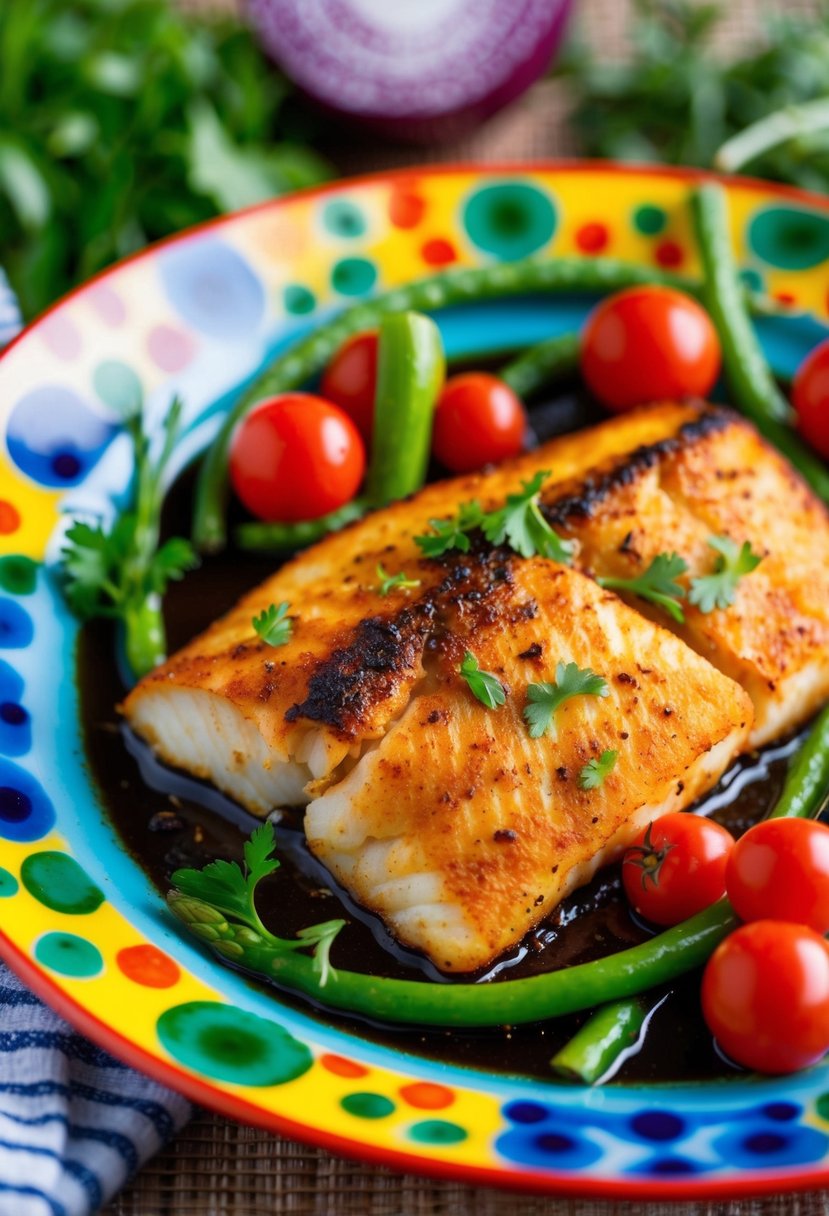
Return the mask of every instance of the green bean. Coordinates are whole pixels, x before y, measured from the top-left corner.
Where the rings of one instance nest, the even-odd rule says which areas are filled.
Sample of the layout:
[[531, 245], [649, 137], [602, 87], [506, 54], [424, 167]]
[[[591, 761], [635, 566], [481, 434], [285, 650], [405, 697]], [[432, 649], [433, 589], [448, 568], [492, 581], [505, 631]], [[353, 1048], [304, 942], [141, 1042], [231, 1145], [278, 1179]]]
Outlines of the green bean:
[[519, 397], [525, 398], [572, 371], [578, 366], [580, 347], [580, 335], [576, 333], [565, 333], [545, 340], [531, 347], [504, 367], [500, 373], [500, 379], [507, 383]]
[[716, 946], [737, 924], [730, 907], [722, 900], [691, 919], [639, 945], [610, 956], [527, 979], [494, 983], [440, 983], [382, 978], [344, 970], [334, 971], [323, 988], [314, 958], [274, 946], [247, 927], [234, 925], [217, 909], [194, 898], [174, 892], [168, 897], [171, 909], [195, 933], [228, 961], [257, 973], [287, 989], [302, 992], [329, 1008], [340, 1009], [392, 1023], [440, 1026], [491, 1026], [531, 1023], [591, 1008], [607, 1001], [628, 997], [669, 981], [688, 970], [702, 965]]
[[791, 416], [791, 408], [777, 386], [752, 327], [732, 248], [728, 220], [727, 193], [719, 183], [707, 182], [692, 191], [691, 204], [700, 258], [704, 269], [703, 299], [719, 333], [726, 373], [735, 401], [753, 421], [787, 422]]
[[816, 718], [802, 746], [794, 756], [789, 766], [783, 788], [776, 805], [770, 814], [769, 818], [786, 817], [812, 818], [820, 813], [829, 791], [829, 705]]
[[429, 455], [435, 403], [445, 378], [445, 357], [440, 332], [434, 321], [421, 313], [407, 311], [390, 314], [382, 318], [379, 329], [377, 376], [371, 458], [367, 482], [367, 498], [373, 506], [383, 506], [420, 489], [425, 481]]
[[590, 1085], [601, 1081], [623, 1053], [637, 1043], [650, 1012], [649, 1007], [636, 997], [600, 1006], [576, 1033], [549, 1061], [553, 1070], [564, 1078]]
[[376, 327], [383, 315], [406, 310], [437, 311], [457, 304], [500, 298], [524, 292], [608, 292], [643, 283], [664, 283], [692, 293], [698, 290], [696, 282], [671, 273], [607, 258], [566, 257], [547, 261], [523, 261], [473, 268], [459, 268], [392, 289], [386, 293], [345, 310], [284, 353], [247, 388], [225, 418], [203, 462], [197, 484], [192, 538], [201, 550], [223, 549], [226, 541], [225, 504], [227, 493], [227, 464], [230, 442], [236, 425], [258, 401], [267, 396], [296, 389], [323, 369], [345, 340], [356, 333]]
[[358, 498], [351, 501], [335, 511], [317, 519], [292, 523], [272, 523], [252, 521], [239, 524], [234, 533], [234, 539], [239, 548], [249, 551], [278, 554], [288, 554], [315, 543], [331, 532], [336, 532], [363, 516], [368, 508], [366, 501]]

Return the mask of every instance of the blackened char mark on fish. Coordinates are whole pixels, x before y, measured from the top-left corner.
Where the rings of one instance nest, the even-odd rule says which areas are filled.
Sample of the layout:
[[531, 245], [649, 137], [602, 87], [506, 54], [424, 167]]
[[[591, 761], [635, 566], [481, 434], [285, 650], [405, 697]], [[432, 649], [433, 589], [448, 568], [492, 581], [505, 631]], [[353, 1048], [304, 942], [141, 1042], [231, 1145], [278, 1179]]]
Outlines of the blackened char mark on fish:
[[451, 552], [436, 560], [446, 571], [439, 584], [428, 589], [417, 601], [403, 608], [397, 616], [368, 618], [356, 627], [346, 645], [339, 647], [315, 669], [309, 680], [306, 699], [287, 710], [285, 717], [290, 723], [303, 718], [331, 727], [352, 738], [359, 732], [375, 707], [392, 695], [397, 685], [417, 667], [427, 646], [433, 651], [437, 646], [448, 662], [457, 666], [457, 656], [474, 637], [475, 629], [491, 622], [503, 612], [513, 593], [511, 554], [489, 544], [479, 532], [473, 539], [470, 553]]
[[555, 486], [551, 486], [541, 504], [542, 513], [552, 527], [563, 526], [573, 517], [588, 518], [615, 490], [631, 485], [644, 473], [658, 464], [664, 459], [710, 435], [725, 429], [739, 417], [732, 410], [722, 407], [710, 407], [697, 418], [681, 426], [675, 435], [650, 445], [644, 445], [627, 454], [620, 462], [600, 473], [585, 476], [577, 492], [569, 491], [557, 499]]
[[393, 619], [375, 617], [360, 622], [347, 646], [338, 649], [320, 665], [310, 679], [306, 699], [287, 710], [285, 717], [290, 723], [304, 717], [352, 735], [356, 733], [374, 706], [389, 696], [404, 673], [416, 665], [423, 651], [432, 615], [428, 605], [417, 604], [414, 609], [406, 609]]

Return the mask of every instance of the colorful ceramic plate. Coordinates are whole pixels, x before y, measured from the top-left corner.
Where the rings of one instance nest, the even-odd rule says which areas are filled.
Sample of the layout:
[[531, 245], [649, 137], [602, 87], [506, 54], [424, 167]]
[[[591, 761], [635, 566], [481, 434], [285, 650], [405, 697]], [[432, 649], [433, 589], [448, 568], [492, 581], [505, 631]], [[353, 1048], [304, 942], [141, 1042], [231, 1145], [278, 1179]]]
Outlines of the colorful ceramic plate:
[[[76, 630], [48, 571], [58, 552], [61, 513], [78, 509], [108, 513], [127, 485], [129, 445], [117, 425], [118, 410], [144, 392], [153, 426], [177, 390], [188, 406], [188, 431], [181, 462], [205, 444], [240, 385], [277, 352], [346, 303], [445, 266], [535, 256], [610, 254], [636, 262], [698, 273], [687, 208], [688, 174], [564, 164], [413, 171], [349, 182], [275, 202], [183, 235], [114, 268], [68, 298], [28, 329], [0, 360], [0, 741], [0, 951], [31, 986], [78, 1027], [116, 1054], [220, 1112], [340, 1151], [417, 1171], [537, 1190], [683, 1198], [823, 1186], [829, 1183], [829, 1066], [784, 1080], [585, 1090], [442, 1066], [380, 1047], [307, 1017], [254, 989], [202, 952], [167, 916], [162, 901], [108, 827], [85, 769], [73, 673]], [[824, 331], [829, 285], [829, 203], [759, 183], [729, 183], [734, 244], [748, 281], [803, 308], [798, 315], [761, 321], [762, 340], [777, 371], [787, 374]], [[591, 302], [583, 298], [531, 298], [452, 310], [439, 318], [450, 351], [472, 354], [516, 337], [528, 343], [579, 322]]]

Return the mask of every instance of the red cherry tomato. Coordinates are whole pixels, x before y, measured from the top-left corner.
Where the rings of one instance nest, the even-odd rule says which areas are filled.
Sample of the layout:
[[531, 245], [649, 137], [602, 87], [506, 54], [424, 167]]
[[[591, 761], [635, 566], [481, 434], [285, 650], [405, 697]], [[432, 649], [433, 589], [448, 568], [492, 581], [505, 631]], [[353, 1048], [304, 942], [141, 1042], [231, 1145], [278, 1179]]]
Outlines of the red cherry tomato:
[[371, 331], [358, 334], [347, 340], [333, 358], [323, 374], [321, 384], [321, 395], [342, 408], [355, 424], [366, 443], [370, 442], [372, 436], [378, 359], [378, 332]]
[[354, 496], [363, 478], [365, 467], [365, 449], [359, 434], [349, 417], [340, 409], [319, 397], [305, 393], [287, 393], [270, 399], [257, 406], [241, 423], [232, 441], [229, 463], [231, 483], [238, 497], [253, 514], [266, 521], [293, 521], [317, 518], [342, 506]]
[[829, 933], [829, 828], [820, 823], [803, 819], [770, 819], [755, 825], [737, 842], [730, 856], [726, 872], [726, 891], [736, 913], [744, 922], [769, 918], [807, 925], [820, 934]]
[[487, 373], [470, 372], [448, 378], [438, 401], [434, 420], [432, 444], [433, 452], [440, 463], [453, 472], [464, 473], [516, 455], [522, 451], [527, 422], [522, 402], [506, 383]]
[[702, 981], [702, 1007], [706, 1022], [724, 1051], [738, 1063], [765, 1073], [785, 1073], [809, 1066], [819, 1060], [829, 1048], [829, 950], [823, 938], [807, 927], [780, 921], [758, 920], [737, 929], [719, 945], [707, 964]]
[[644, 403], [707, 395], [715, 383], [721, 365], [721, 352], [718, 337], [708, 314], [693, 299], [674, 289], [661, 286], [642, 286], [628, 289], [613, 295], [601, 302], [588, 317], [582, 336], [581, 367], [588, 386], [606, 407], [619, 412]]
[[623, 885], [629, 902], [646, 919], [660, 925], [675, 925], [709, 906], [725, 893], [726, 862], [735, 842], [729, 832], [712, 820], [688, 812], [671, 812], [654, 821], [625, 853], [622, 866]]
[[799, 367], [794, 377], [792, 389], [792, 400], [797, 416], [797, 426], [802, 435], [813, 448], [825, 458], [829, 460], [829, 338], [813, 349]]

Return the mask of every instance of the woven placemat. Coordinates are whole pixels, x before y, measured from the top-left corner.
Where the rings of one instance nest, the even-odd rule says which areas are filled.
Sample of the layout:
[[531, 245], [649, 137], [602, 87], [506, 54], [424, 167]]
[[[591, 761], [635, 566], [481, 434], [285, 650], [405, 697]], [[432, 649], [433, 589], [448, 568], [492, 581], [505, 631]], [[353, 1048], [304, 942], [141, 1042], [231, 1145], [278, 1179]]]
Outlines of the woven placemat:
[[[752, 1201], [682, 1205], [539, 1199], [447, 1183], [438, 1183], [345, 1160], [204, 1112], [176, 1139], [107, 1210], [106, 1216], [543, 1216], [636, 1216], [675, 1216], [679, 1210], [692, 1216], [829, 1216], [829, 1192], [800, 1195], [784, 1194]], [[554, 81], [542, 81], [507, 111], [464, 140], [419, 150], [379, 144], [370, 137], [348, 135], [337, 129], [327, 153], [345, 175], [414, 164], [463, 161], [538, 160], [576, 152], [566, 126], [567, 108], [563, 89]], [[632, 0], [579, 0], [580, 31], [608, 57], [619, 58], [627, 52]], [[763, 13], [813, 14], [819, 7], [818, 0], [724, 0], [727, 11], [717, 38], [724, 49], [756, 40]], [[233, 7], [235, 0], [181, 0], [193, 7]]]

